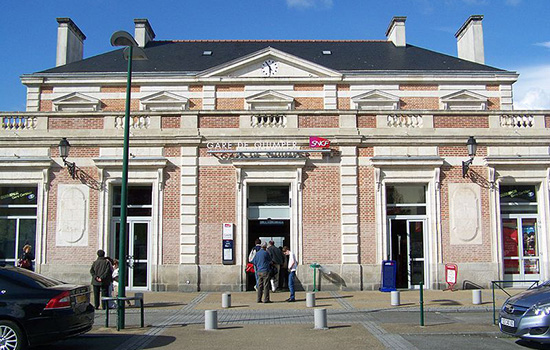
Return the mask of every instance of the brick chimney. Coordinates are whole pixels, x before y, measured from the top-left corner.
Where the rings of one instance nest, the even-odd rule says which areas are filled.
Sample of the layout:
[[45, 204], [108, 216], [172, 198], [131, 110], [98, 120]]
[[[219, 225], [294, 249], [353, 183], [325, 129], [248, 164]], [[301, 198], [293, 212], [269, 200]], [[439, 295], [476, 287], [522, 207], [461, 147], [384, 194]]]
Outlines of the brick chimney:
[[135, 32], [134, 37], [140, 47], [145, 47], [147, 43], [151, 41], [155, 38], [155, 34], [148, 20], [146, 19], [134, 19], [135, 27]]
[[460, 28], [455, 35], [457, 39], [458, 56], [459, 58], [477, 63], [484, 64], [484, 46], [482, 22], [483, 15], [472, 15], [467, 20]]
[[397, 47], [406, 47], [406, 42], [405, 25], [406, 17], [402, 16], [396, 16], [392, 18], [392, 19], [386, 32], [387, 40], [392, 42]]
[[56, 61], [56, 67], [77, 61], [82, 60], [83, 56], [83, 41], [87, 38], [83, 33], [70, 18], [57, 18], [58, 26]]

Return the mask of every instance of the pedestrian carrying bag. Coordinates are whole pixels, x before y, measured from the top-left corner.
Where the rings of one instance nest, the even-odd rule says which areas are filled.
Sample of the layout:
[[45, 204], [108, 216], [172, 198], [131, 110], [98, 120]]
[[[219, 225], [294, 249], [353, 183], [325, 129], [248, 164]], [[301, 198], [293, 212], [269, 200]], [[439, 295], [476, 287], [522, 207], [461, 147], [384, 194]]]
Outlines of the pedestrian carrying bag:
[[248, 273], [253, 273], [255, 272], [254, 267], [255, 266], [251, 263], [247, 263], [245, 271]]
[[17, 266], [21, 268], [29, 269], [31, 267], [31, 263], [30, 260], [26, 259], [19, 259]]

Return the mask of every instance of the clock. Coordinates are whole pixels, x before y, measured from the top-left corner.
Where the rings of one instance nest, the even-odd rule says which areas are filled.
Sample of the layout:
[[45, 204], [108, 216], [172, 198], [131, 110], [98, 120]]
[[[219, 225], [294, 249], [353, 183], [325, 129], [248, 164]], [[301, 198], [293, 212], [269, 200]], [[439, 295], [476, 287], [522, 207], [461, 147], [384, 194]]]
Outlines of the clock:
[[277, 73], [278, 69], [278, 63], [271, 59], [268, 59], [262, 63], [262, 71], [265, 76], [273, 76]]

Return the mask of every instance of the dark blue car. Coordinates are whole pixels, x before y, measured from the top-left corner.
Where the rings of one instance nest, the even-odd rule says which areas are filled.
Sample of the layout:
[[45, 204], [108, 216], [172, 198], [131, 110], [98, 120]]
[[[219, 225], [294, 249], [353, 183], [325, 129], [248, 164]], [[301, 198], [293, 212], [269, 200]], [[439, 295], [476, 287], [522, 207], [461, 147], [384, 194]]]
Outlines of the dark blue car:
[[11, 266], [0, 266], [0, 348], [12, 350], [18, 350], [33, 346], [47, 343], [88, 332], [92, 328], [94, 320], [94, 309], [90, 302], [90, 286], [67, 284], [27, 270]]

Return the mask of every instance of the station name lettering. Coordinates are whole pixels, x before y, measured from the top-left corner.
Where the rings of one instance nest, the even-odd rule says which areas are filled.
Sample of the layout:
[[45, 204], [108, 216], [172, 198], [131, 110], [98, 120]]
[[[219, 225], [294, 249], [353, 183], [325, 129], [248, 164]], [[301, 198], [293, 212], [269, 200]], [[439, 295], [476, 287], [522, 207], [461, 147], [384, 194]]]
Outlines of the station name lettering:
[[223, 142], [217, 143], [211, 142], [207, 143], [207, 148], [210, 149], [225, 150], [229, 150], [235, 148], [244, 148], [267, 149], [274, 149], [297, 148], [297, 141], [286, 141], [270, 142], [260, 141], [252, 143], [244, 142], [239, 142], [235, 143], [229, 142]]

